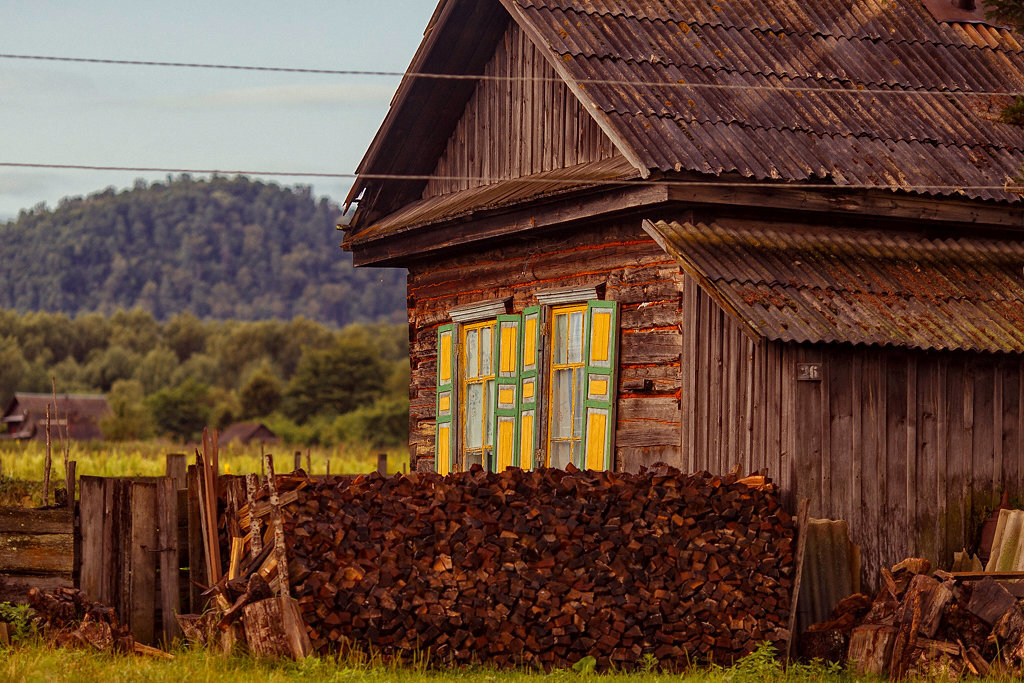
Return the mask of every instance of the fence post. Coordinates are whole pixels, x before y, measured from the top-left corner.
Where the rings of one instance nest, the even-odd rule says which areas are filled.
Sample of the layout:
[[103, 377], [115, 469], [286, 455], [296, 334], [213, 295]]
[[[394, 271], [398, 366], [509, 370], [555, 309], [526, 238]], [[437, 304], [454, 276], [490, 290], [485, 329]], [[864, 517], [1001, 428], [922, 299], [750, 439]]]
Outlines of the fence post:
[[[172, 477], [165, 477], [157, 482], [156, 496], [157, 550], [159, 561], [162, 633], [162, 639], [165, 645], [169, 646], [180, 631], [175, 615], [181, 611], [179, 584], [179, 572], [178, 499], [177, 492], [179, 484]], [[181, 454], [181, 461], [184, 465], [185, 455]]]
[[174, 481], [175, 489], [179, 490], [187, 488], [187, 455], [182, 453], [168, 453], [166, 457], [165, 475]]
[[380, 475], [385, 476], [387, 475], [387, 453], [378, 453], [377, 458], [377, 471]]
[[299, 471], [302, 467], [302, 455], [301, 451], [295, 451], [294, 456], [294, 466], [293, 471]]

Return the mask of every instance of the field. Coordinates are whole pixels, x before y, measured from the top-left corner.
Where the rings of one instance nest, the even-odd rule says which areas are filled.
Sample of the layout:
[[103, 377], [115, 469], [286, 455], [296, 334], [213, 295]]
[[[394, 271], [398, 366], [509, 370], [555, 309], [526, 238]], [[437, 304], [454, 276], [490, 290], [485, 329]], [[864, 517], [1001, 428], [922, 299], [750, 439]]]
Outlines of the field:
[[0, 648], [0, 681], [176, 681], [180, 680], [225, 682], [255, 680], [273, 682], [298, 681], [451, 681], [521, 683], [571, 681], [586, 677], [598, 683], [643, 683], [668, 682], [705, 683], [759, 681], [852, 681], [857, 679], [832, 667], [821, 665], [797, 665], [785, 671], [766, 653], [758, 652], [730, 667], [696, 668], [682, 675], [659, 672], [656, 663], [650, 663], [637, 672], [583, 676], [579, 672], [570, 670], [547, 673], [524, 671], [501, 672], [489, 669], [456, 669], [428, 666], [425, 661], [412, 665], [400, 666], [360, 656], [350, 656], [340, 660], [309, 658], [301, 662], [259, 662], [244, 656], [223, 657], [204, 650], [179, 650], [174, 661], [160, 661], [145, 658], [56, 649], [38, 643], [7, 651]]
[[[165, 469], [165, 454], [170, 453], [190, 453], [189, 463], [194, 462], [195, 447], [187, 448], [177, 444], [154, 440], [128, 443], [71, 443], [70, 459], [76, 461], [77, 476], [163, 476]], [[45, 456], [45, 444], [36, 441], [18, 442], [0, 441], [0, 505], [39, 506], [42, 502], [42, 485]], [[304, 469], [308, 451], [312, 474], [325, 474], [330, 469], [331, 474], [359, 474], [376, 470], [377, 451], [363, 445], [328, 448], [301, 449]], [[260, 445], [242, 446], [236, 442], [221, 448], [219, 458], [222, 474], [261, 473]], [[267, 448], [274, 456], [276, 472], [287, 472], [293, 469], [295, 449], [284, 446]], [[55, 444], [52, 448], [51, 491], [57, 485], [63, 486], [63, 457]], [[408, 452], [405, 448], [388, 451], [388, 470], [393, 473], [408, 467]]]

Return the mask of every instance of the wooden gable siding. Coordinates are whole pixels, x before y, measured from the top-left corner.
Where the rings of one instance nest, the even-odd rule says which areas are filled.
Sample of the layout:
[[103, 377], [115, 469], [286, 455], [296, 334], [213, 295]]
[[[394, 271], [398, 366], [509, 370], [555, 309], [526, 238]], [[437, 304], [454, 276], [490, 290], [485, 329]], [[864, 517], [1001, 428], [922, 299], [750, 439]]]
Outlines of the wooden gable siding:
[[535, 303], [534, 295], [538, 290], [606, 284], [605, 298], [620, 302], [620, 359], [618, 383], [616, 446], [616, 469], [637, 469], [640, 465], [663, 461], [679, 464], [680, 319], [682, 276], [675, 261], [664, 253], [641, 229], [638, 221], [626, 223], [610, 223], [589, 229], [536, 238], [527, 245], [505, 246], [410, 266], [408, 279], [411, 371], [410, 442], [413, 466], [433, 467], [437, 326], [450, 322], [448, 311], [455, 305], [511, 297], [515, 313]]
[[[889, 348], [755, 342], [696, 285], [688, 279], [684, 285], [682, 376], [682, 449], [684, 469], [724, 472], [739, 464], [745, 473], [762, 468], [784, 489], [790, 508], [801, 498], [811, 498], [811, 516], [847, 520], [854, 540], [862, 548], [863, 585], [874, 586], [879, 567], [890, 566], [909, 555], [928, 557], [937, 566], [950, 567], [953, 552], [974, 546], [981, 521], [997, 503], [1003, 486], [1018, 501], [1024, 494], [1024, 359], [1018, 356], [956, 352], [929, 352]], [[797, 381], [797, 370], [800, 363], [819, 363], [822, 381]]]
[[510, 179], [617, 156], [617, 152], [613, 144], [517, 24], [511, 22], [485, 71], [485, 80], [480, 81], [433, 172], [436, 177], [427, 182], [422, 198], [428, 198], [487, 184], [492, 181]]

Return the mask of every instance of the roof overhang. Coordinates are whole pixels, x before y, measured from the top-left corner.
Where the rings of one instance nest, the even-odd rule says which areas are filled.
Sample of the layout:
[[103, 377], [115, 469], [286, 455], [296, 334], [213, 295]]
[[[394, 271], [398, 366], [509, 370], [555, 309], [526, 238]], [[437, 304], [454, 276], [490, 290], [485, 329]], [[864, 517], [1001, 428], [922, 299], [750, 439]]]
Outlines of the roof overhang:
[[1024, 353], [1024, 241], [973, 238], [931, 239], [918, 233], [837, 228], [831, 225], [766, 224], [762, 221], [721, 218], [709, 223], [644, 220], [644, 228], [705, 291], [755, 339], [802, 343], [843, 343], [902, 347], [915, 349]]

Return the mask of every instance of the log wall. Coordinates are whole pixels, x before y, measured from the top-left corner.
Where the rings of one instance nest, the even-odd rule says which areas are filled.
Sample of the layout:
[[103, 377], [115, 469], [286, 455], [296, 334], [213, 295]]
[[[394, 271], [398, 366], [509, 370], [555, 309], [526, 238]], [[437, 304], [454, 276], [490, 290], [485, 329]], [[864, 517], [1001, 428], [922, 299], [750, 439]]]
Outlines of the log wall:
[[0, 602], [27, 603], [28, 592], [31, 587], [38, 586], [47, 590], [73, 586], [74, 554], [74, 535], [73, 512], [68, 509], [41, 510], [17, 508], [0, 508]]
[[[790, 509], [799, 498], [811, 498], [810, 516], [847, 520], [854, 542], [862, 547], [863, 585], [874, 586], [878, 569], [913, 555], [926, 557], [939, 567], [950, 568], [953, 552], [974, 546], [982, 520], [997, 503], [1003, 486], [1018, 507], [1024, 498], [1024, 462], [1021, 439], [1024, 432], [1024, 359], [1014, 356], [825, 345], [756, 343], [693, 283], [684, 285], [682, 450], [685, 470], [727, 471], [738, 463], [745, 472], [765, 468], [786, 494]], [[797, 368], [802, 363], [820, 363], [821, 381], [797, 381]]]
[[680, 466], [680, 360], [682, 337], [679, 326], [683, 277], [675, 261], [667, 255], [634, 223], [609, 223], [579, 231], [537, 237], [527, 246], [509, 245], [410, 266], [408, 279], [411, 365], [410, 414], [412, 466], [433, 466], [437, 326], [450, 322], [449, 309], [473, 302], [512, 297], [515, 312], [537, 303], [533, 296], [538, 290], [606, 284], [606, 299], [620, 302], [620, 356], [616, 436], [616, 469], [634, 471], [641, 465], [661, 461]]
[[441, 178], [430, 179], [424, 190], [424, 199], [505, 179], [510, 179], [613, 157], [617, 153], [613, 144], [520, 28], [513, 21], [498, 44], [495, 55], [485, 69], [485, 75], [492, 78], [482, 80], [470, 100], [433, 173]]

